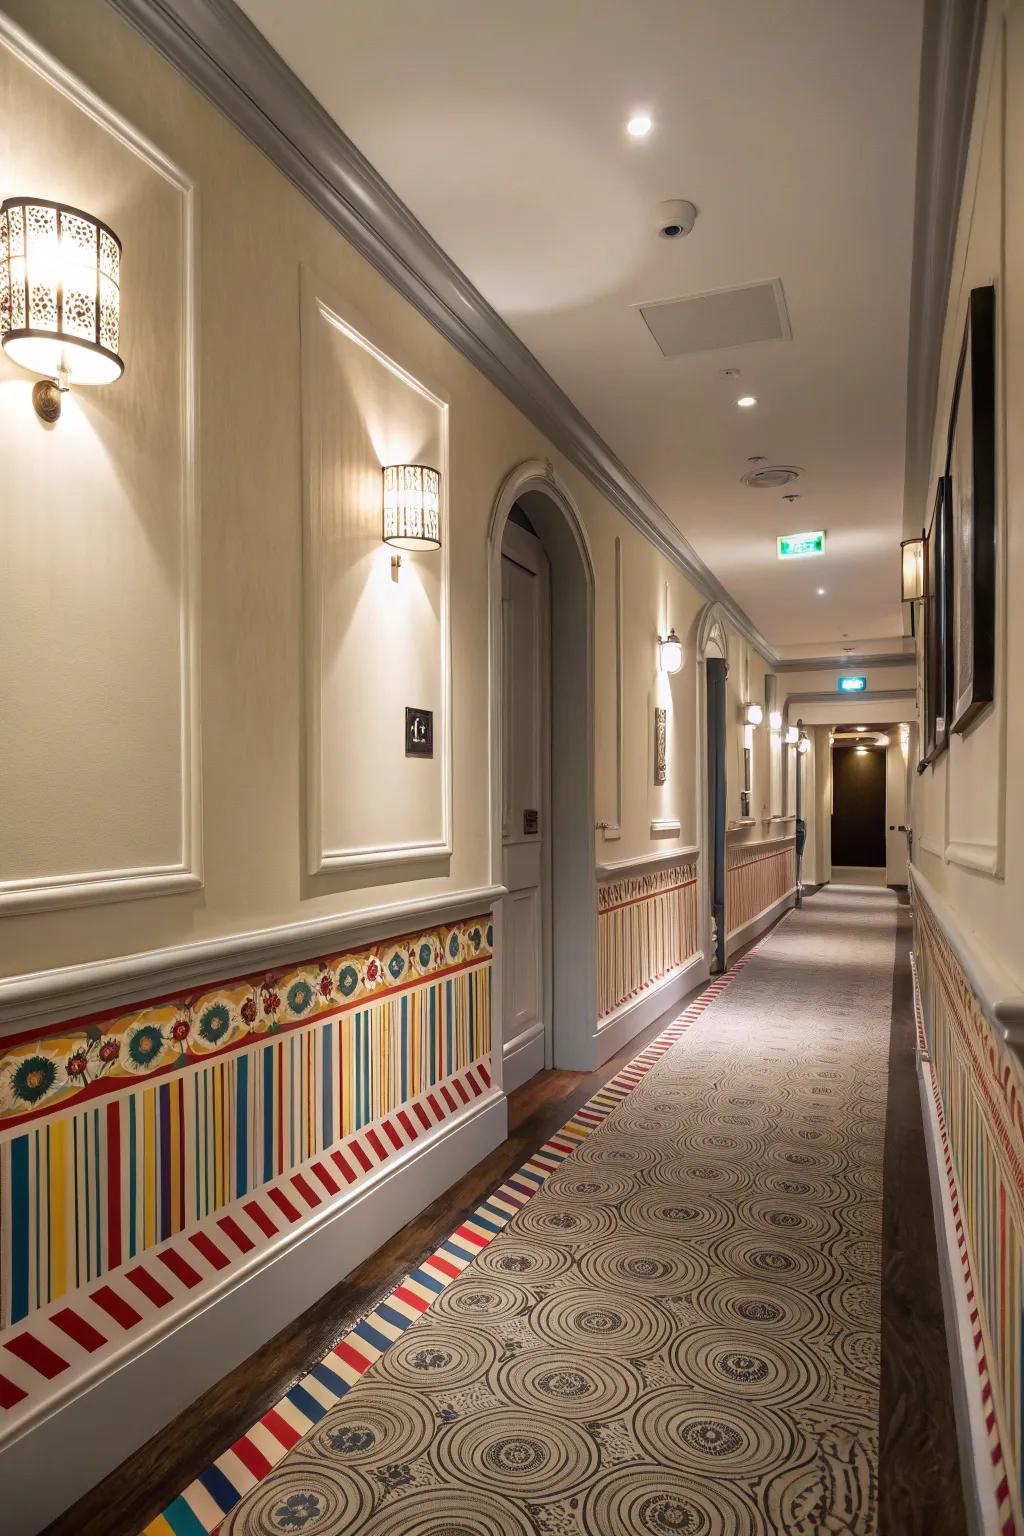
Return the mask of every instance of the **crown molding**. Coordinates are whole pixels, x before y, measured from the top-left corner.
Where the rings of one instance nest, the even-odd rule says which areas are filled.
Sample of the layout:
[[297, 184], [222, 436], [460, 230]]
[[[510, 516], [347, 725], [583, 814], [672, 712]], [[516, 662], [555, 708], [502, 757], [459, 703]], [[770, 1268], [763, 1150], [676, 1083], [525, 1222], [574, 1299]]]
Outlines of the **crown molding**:
[[670, 519], [602, 439], [528, 349], [440, 247], [232, 0], [107, 0], [111, 7], [130, 23], [294, 183], [321, 213], [416, 309], [555, 444], [630, 523], [687, 575], [709, 601], [719, 602], [730, 623], [773, 666], [776, 653]]
[[906, 525], [916, 527], [923, 521], [927, 503], [932, 434], [936, 408], [942, 340], [987, 11], [987, 0], [925, 0], [921, 63], [907, 385], [904, 509]]
[[848, 670], [852, 668], [870, 669], [879, 667], [914, 666], [916, 662], [916, 655], [914, 651], [899, 653], [891, 653], [879, 655], [839, 656], [826, 656], [777, 660], [774, 670], [778, 673], [793, 673], [823, 669], [833, 669]]
[[854, 693], [839, 693], [836, 689], [819, 691], [793, 692], [786, 696], [786, 704], [827, 702], [840, 700], [850, 702], [873, 701], [910, 700], [915, 699], [915, 689], [911, 687], [902, 688], [867, 690]]

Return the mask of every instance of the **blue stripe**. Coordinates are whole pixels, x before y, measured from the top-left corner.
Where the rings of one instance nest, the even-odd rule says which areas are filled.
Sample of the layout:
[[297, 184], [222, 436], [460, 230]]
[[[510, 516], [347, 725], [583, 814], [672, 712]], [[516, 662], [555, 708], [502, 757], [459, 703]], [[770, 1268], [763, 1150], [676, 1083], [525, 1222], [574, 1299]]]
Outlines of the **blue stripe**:
[[11, 1143], [11, 1217], [12, 1273], [11, 1321], [16, 1322], [27, 1314], [29, 1309], [28, 1286], [29, 1261], [28, 1246], [29, 1224], [29, 1134], [15, 1137]]
[[458, 1258], [464, 1261], [469, 1258], [475, 1257], [478, 1250], [471, 1244], [464, 1247], [460, 1247], [451, 1239], [440, 1245], [439, 1251], [445, 1251]]
[[[496, 1232], [502, 1230], [508, 1218], [489, 1203], [477, 1209], [469, 1219]], [[493, 1216], [501, 1218], [497, 1221], [490, 1220], [480, 1213], [485, 1210], [490, 1211]]]
[[175, 1536], [207, 1536], [207, 1530], [180, 1494], [161, 1514]]
[[313, 1366], [309, 1374], [340, 1398], [349, 1390], [349, 1384], [342, 1378], [322, 1362]]
[[248, 1086], [248, 1058], [241, 1054], [237, 1059], [236, 1102], [236, 1196], [241, 1197], [247, 1192], [248, 1174], [248, 1129], [250, 1117]]
[[273, 1177], [273, 1143], [274, 1085], [274, 1059], [275, 1045], [267, 1045], [263, 1051], [263, 1182], [269, 1182]]
[[377, 1315], [394, 1326], [403, 1330], [409, 1326], [412, 1320], [386, 1304], [382, 1303], [376, 1309]]
[[210, 1465], [199, 1474], [198, 1480], [224, 1513], [228, 1513], [239, 1500], [240, 1495], [225, 1474], [216, 1465]]
[[414, 1280], [419, 1284], [439, 1295], [443, 1291], [444, 1285], [438, 1280], [422, 1269], [416, 1269], [410, 1273], [409, 1278]]
[[327, 1410], [305, 1389], [298, 1384], [287, 1393], [288, 1401], [314, 1423], [322, 1418]]
[[389, 1348], [392, 1341], [376, 1330], [364, 1319], [354, 1329], [355, 1334], [366, 1342], [372, 1345], [379, 1351], [384, 1352]]

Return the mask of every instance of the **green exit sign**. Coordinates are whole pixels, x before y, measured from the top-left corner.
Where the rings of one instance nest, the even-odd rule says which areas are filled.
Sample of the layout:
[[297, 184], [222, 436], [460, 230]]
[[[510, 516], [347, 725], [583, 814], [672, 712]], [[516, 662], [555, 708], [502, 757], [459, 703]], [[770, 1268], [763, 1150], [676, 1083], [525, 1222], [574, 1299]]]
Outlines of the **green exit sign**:
[[823, 554], [825, 531], [814, 531], [778, 536], [777, 541], [777, 550], [779, 559], [798, 558]]

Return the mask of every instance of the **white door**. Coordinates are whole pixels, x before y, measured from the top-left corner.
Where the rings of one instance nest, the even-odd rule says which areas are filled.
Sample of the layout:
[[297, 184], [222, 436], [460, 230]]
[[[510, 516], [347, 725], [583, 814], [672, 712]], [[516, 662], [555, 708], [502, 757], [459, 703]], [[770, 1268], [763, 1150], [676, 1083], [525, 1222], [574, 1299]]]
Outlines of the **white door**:
[[550, 970], [548, 934], [550, 830], [547, 825], [549, 799], [548, 696], [548, 563], [540, 542], [521, 526], [507, 524], [502, 543], [502, 807], [503, 883], [509, 893], [504, 906], [503, 1009], [504, 1062], [503, 1085], [507, 1093], [551, 1063], [550, 1014]]

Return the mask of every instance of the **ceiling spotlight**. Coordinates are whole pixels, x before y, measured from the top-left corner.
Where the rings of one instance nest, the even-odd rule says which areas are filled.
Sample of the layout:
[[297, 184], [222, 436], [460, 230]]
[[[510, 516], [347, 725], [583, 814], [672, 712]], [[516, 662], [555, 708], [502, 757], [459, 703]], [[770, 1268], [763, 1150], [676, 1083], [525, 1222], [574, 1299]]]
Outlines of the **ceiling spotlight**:
[[816, 589], [818, 597], [826, 595], [826, 588], [820, 587]]
[[736, 402], [737, 406], [742, 409], [750, 409], [757, 405], [757, 397], [750, 395], [745, 395], [738, 398]]
[[859, 725], [854, 728], [856, 732], [861, 733], [866, 732], [866, 727]]
[[856, 755], [868, 755], [868, 750], [867, 746], [862, 744], [856, 747]]
[[637, 114], [629, 119], [626, 126], [629, 135], [636, 138], [646, 137], [652, 129], [652, 119], [646, 114]]

